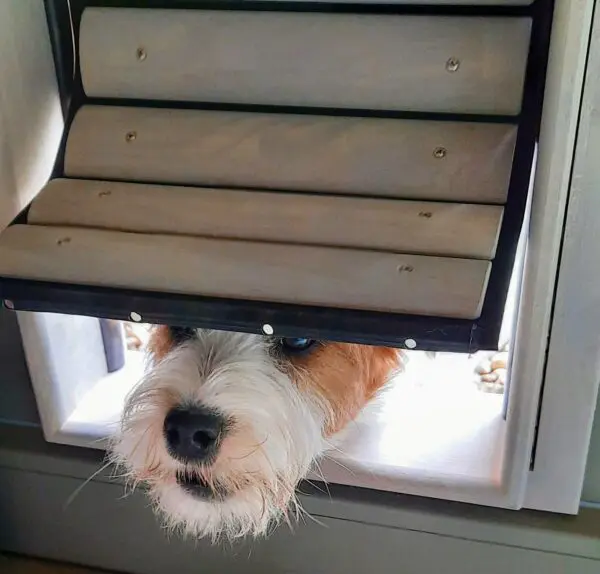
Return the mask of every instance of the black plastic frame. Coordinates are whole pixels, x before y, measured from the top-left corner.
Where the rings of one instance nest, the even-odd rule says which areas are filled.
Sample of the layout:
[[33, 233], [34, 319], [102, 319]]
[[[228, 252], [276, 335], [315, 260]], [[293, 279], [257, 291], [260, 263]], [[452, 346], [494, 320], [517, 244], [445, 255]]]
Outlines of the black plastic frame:
[[[0, 296], [10, 309], [85, 315], [128, 320], [132, 312], [139, 314], [144, 322], [161, 323], [260, 333], [268, 323], [279, 336], [305, 336], [319, 339], [404, 347], [406, 339], [412, 339], [420, 350], [467, 352], [496, 348], [520, 232], [523, 222], [534, 154], [540, 127], [554, 0], [537, 0], [530, 6], [465, 6], [329, 4], [325, 3], [176, 0], [45, 0], [66, 129], [54, 172], [55, 177], [62, 176], [65, 144], [70, 125], [77, 110], [86, 103], [110, 105], [158, 106], [276, 112], [347, 115], [497, 122], [519, 124], [504, 218], [481, 315], [477, 321], [454, 319], [236, 300], [5, 278], [0, 278]], [[87, 6], [238, 10], [290, 11], [379, 14], [408, 14], [486, 17], [532, 17], [532, 29], [521, 113], [516, 117], [455, 114], [393, 112], [362, 110], [207, 104], [203, 103], [97, 99], [86, 97], [82, 84], [77, 59], [80, 18]]]

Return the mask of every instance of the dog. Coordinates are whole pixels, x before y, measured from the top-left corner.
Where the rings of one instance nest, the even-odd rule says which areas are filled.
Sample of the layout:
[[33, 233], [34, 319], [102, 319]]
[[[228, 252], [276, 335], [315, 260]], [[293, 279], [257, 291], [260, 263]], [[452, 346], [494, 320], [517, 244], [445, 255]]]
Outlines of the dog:
[[402, 365], [402, 354], [398, 349], [362, 345], [168, 326], [155, 326], [148, 342], [149, 362], [145, 375], [126, 400], [119, 431], [113, 439], [110, 450], [112, 460], [122, 467], [126, 476], [133, 484], [144, 483], [155, 506], [167, 526], [194, 537], [207, 537], [213, 540], [264, 536], [275, 525], [300, 511], [295, 491], [298, 484], [309, 472], [314, 462], [333, 445], [342, 431], [381, 390]]

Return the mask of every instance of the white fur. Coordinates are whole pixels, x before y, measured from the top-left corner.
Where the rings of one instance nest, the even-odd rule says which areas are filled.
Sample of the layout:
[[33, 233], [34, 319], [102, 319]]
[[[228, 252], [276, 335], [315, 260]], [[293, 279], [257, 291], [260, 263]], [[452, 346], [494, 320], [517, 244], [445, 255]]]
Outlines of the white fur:
[[[310, 395], [306, 389], [301, 393], [283, 368], [269, 351], [270, 341], [262, 336], [215, 331], [199, 330], [198, 337], [178, 347], [161, 362], [151, 367], [144, 378], [128, 397], [119, 434], [114, 439], [112, 453], [114, 460], [124, 466], [133, 483], [143, 481], [148, 485], [150, 494], [169, 525], [197, 537], [207, 536], [215, 539], [222, 535], [229, 538], [264, 535], [272, 523], [285, 518], [290, 507], [296, 504], [294, 490], [296, 485], [307, 473], [312, 462], [324, 449], [325, 443], [322, 437], [325, 415], [319, 397]], [[183, 465], [168, 454], [163, 435], [164, 417], [174, 404], [199, 404], [216, 409], [234, 420], [233, 428], [225, 437], [215, 461], [207, 471]], [[188, 494], [176, 482], [176, 471], [184, 469], [188, 472], [196, 472], [233, 493], [221, 500], [200, 500]]]

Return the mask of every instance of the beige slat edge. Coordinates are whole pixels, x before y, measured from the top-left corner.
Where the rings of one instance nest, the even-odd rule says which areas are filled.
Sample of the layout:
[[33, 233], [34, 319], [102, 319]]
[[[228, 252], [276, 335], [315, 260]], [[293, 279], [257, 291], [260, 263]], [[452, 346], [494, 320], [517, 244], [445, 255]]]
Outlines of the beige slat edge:
[[341, 197], [333, 196], [165, 186], [82, 180], [57, 179], [50, 182], [33, 203], [28, 213], [28, 224], [73, 226], [137, 232], [172, 234], [355, 248], [485, 259], [493, 260], [504, 209], [498, 206]]
[[45, 11], [43, 2], [16, 0], [0, 0], [0, 230], [7, 226], [42, 188], [52, 171], [63, 132], [63, 120]]
[[[88, 8], [83, 14], [80, 39], [80, 53], [83, 84], [89, 96], [233, 103], [312, 106], [517, 115], [520, 111], [531, 24], [528, 18], [367, 15], [322, 13]], [[460, 58], [458, 70], [448, 71], [447, 62], [452, 58]]]
[[479, 316], [491, 265], [488, 261], [419, 256], [341, 249], [207, 239], [192, 237], [139, 234], [89, 229], [14, 225], [0, 235], [0, 275], [30, 279], [222, 297], [432, 315], [472, 319]]
[[517, 128], [513, 125], [272, 114], [100, 106], [86, 106], [79, 111], [70, 129], [65, 158], [65, 175], [77, 177], [211, 186], [323, 192], [486, 203], [503, 203], [506, 197], [511, 170]]

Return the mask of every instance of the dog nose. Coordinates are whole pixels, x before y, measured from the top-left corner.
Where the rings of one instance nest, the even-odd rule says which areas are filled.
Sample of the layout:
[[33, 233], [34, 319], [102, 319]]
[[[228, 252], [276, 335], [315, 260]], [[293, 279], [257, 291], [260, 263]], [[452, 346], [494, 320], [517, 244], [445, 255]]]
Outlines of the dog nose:
[[167, 415], [164, 422], [164, 434], [168, 449], [172, 456], [184, 462], [200, 462], [205, 461], [215, 455], [218, 449], [218, 439], [223, 430], [224, 422], [223, 417], [211, 410], [201, 407], [178, 407], [171, 410]]

